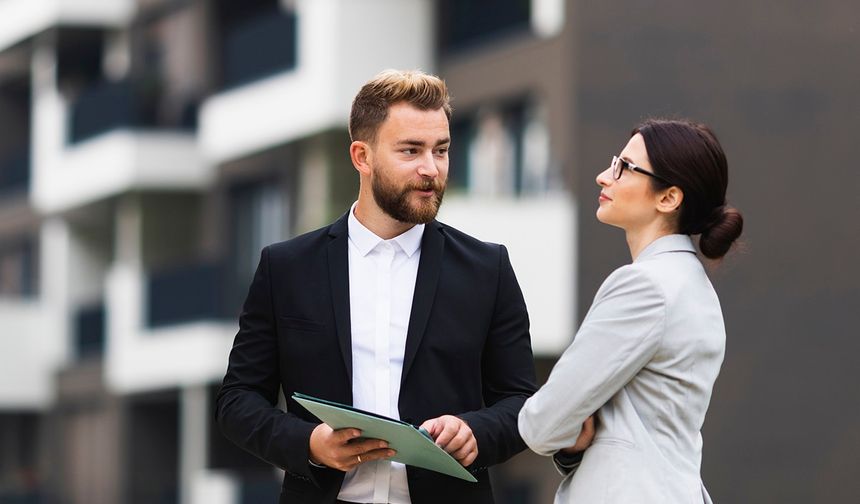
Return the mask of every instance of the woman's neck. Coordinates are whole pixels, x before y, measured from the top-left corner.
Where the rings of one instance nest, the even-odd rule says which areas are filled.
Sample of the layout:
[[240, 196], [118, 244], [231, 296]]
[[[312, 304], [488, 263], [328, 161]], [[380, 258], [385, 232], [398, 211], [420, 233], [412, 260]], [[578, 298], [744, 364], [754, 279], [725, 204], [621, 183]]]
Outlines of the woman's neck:
[[662, 222], [656, 221], [640, 229], [632, 230], [626, 230], [626, 237], [632, 260], [635, 261], [639, 255], [645, 248], [656, 240], [660, 238], [674, 233], [674, 231], [669, 229]]

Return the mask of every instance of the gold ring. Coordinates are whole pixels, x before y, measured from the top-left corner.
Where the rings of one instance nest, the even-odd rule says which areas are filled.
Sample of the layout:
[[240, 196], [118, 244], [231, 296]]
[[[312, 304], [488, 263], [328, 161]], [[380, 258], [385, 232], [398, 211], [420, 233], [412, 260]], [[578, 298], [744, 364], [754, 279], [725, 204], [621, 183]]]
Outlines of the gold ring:
[[357, 457], [358, 463], [362, 463], [362, 461], [360, 455], [357, 455]]

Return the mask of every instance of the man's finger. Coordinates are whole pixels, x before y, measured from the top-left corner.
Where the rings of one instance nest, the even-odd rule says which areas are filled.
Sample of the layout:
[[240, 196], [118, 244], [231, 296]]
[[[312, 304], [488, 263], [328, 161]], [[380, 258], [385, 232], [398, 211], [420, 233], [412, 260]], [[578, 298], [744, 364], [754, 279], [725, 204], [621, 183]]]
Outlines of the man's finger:
[[344, 455], [351, 456], [361, 455], [364, 460], [364, 453], [374, 450], [388, 448], [388, 443], [382, 440], [376, 439], [367, 439], [359, 441], [354, 441], [344, 446]]
[[437, 426], [438, 424], [437, 419], [429, 419], [422, 423], [420, 427], [424, 429], [429, 433], [431, 437], [435, 438], [439, 432], [436, 432], [438, 428]]
[[459, 461], [462, 461], [475, 450], [475, 443], [467, 442], [459, 449], [455, 451], [450, 453], [452, 457]]
[[349, 428], [341, 429], [334, 431], [335, 440], [341, 444], [345, 444], [351, 440], [357, 438], [361, 436], [361, 431], [357, 429]]
[[436, 439], [436, 444], [442, 447], [446, 447], [458, 432], [458, 423], [451, 421], [445, 421], [441, 432]]
[[471, 465], [474, 462], [478, 455], [478, 451], [476, 447], [462, 460], [458, 460], [462, 466], [467, 467]]
[[446, 451], [453, 454], [455, 452], [463, 448], [473, 437], [470, 429], [461, 423], [459, 429], [454, 436], [445, 447]]
[[365, 452], [360, 454], [356, 456], [356, 461], [358, 456], [362, 457], [361, 458], [361, 463], [365, 463], [371, 461], [390, 458], [396, 454], [396, 451], [389, 448], [382, 448]]

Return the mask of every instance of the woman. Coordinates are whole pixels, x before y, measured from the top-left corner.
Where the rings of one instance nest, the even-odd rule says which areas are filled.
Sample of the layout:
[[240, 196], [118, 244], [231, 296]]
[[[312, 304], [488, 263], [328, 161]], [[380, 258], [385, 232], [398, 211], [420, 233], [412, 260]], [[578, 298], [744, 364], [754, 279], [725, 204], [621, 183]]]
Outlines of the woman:
[[[555, 503], [710, 503], [700, 477], [702, 439], [700, 431], [724, 354], [725, 332], [719, 300], [696, 254], [691, 235], [700, 235], [699, 246], [704, 257], [721, 259], [741, 233], [743, 222], [740, 212], [726, 206], [727, 162], [718, 140], [706, 126], [685, 121], [649, 120], [635, 130], [625, 148], [596, 179], [601, 188], [597, 217], [601, 222], [624, 229], [633, 262], [614, 271], [603, 283], [571, 346], [561, 356], [545, 385], [526, 402], [519, 415], [519, 431], [530, 448], [541, 455], [555, 455], [556, 466], [566, 476], [558, 490]], [[593, 442], [579, 460], [568, 458], [589, 416], [597, 415]]]

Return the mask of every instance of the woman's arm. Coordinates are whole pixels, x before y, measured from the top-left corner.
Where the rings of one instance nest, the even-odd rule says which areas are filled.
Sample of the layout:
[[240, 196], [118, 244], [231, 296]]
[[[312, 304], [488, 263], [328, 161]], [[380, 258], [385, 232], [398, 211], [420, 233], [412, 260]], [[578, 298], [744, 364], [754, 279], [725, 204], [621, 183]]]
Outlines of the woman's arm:
[[665, 311], [665, 299], [658, 285], [632, 264], [620, 268], [607, 278], [596, 295], [595, 300], [574, 340], [555, 365], [545, 385], [525, 403], [518, 417], [519, 431], [527, 445], [535, 452], [544, 455], [551, 455], [560, 449], [574, 445], [586, 418], [594, 413], [638, 373], [656, 353], [664, 329]]

